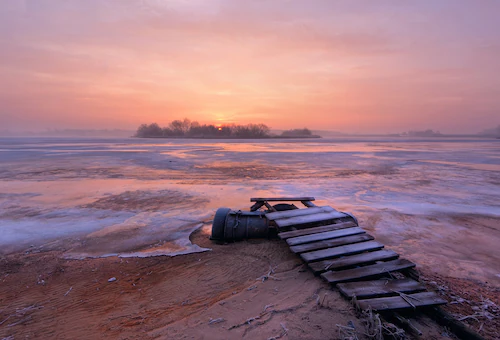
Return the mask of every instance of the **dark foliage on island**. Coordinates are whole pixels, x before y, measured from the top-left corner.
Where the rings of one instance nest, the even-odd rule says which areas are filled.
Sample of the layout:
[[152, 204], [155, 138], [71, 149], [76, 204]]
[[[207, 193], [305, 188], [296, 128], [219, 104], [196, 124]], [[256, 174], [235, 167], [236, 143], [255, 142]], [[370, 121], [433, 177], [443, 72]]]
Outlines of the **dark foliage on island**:
[[283, 131], [280, 136], [280, 137], [291, 138], [318, 138], [321, 136], [315, 135], [313, 135], [313, 134], [309, 129], [305, 128], [301, 129], [294, 129]]
[[263, 124], [234, 125], [236, 124], [216, 126], [211, 124], [209, 125], [206, 124], [202, 125], [195, 121], [190, 121], [188, 118], [183, 120], [175, 120], [170, 123], [168, 127], [160, 127], [157, 123], [147, 124], [142, 124], [138, 129], [134, 137], [146, 137], [161, 138], [178, 137], [201, 138], [270, 138], [270, 128]]

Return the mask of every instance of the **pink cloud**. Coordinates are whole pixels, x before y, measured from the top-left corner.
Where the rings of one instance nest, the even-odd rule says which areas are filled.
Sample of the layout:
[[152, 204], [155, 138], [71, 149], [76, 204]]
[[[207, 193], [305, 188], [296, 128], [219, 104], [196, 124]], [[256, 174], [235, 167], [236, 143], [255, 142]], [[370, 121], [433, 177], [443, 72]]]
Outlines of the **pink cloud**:
[[306, 125], [312, 128], [352, 129], [355, 125], [358, 132], [389, 132], [421, 126], [457, 132], [473, 129], [481, 130], [489, 120], [496, 119], [499, 110], [500, 66], [497, 61], [500, 53], [500, 25], [493, 14], [499, 6], [494, 2], [445, 1], [446, 6], [425, 1], [409, 4], [398, 1], [381, 1], [376, 5], [357, 2], [314, 1], [237, 2], [227, 0], [172, 2], [149, 0], [144, 2], [27, 0], [11, 2], [0, 9], [0, 91], [0, 125], [15, 129], [30, 123], [35, 127], [135, 127], [138, 123], [188, 117], [206, 122], [223, 117], [244, 122], [265, 121], [277, 129]]

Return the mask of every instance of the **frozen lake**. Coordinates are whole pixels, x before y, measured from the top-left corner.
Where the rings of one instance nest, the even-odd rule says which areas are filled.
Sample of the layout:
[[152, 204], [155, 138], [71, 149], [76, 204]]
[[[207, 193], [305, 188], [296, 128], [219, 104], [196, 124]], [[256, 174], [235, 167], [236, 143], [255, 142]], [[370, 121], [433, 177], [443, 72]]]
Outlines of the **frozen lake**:
[[249, 209], [249, 197], [266, 196], [316, 196], [318, 204], [330, 205], [340, 210], [351, 212], [360, 220], [360, 224], [388, 246], [421, 265], [450, 276], [487, 280], [500, 284], [500, 253], [497, 248], [500, 241], [500, 140], [474, 139], [457, 139], [351, 138], [294, 140], [94, 139], [0, 138], [0, 252], [37, 251], [63, 247], [68, 258], [96, 257], [113, 255], [126, 256], [172, 255], [207, 250], [190, 243], [189, 235], [198, 228], [209, 231], [211, 219], [217, 208], [225, 206], [235, 209]]

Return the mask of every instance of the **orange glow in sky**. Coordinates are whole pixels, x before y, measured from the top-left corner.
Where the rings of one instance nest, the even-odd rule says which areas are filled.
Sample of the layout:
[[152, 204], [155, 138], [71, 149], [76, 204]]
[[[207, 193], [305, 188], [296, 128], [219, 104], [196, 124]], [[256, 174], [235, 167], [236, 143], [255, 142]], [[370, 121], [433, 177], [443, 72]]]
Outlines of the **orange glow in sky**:
[[154, 0], [131, 1], [91, 0], [7, 0], [0, 7], [0, 130], [19, 130], [57, 128], [108, 128], [135, 129], [139, 124], [155, 122], [164, 125], [173, 120], [186, 117], [201, 123], [226, 124], [264, 123], [275, 129], [307, 128], [357, 133], [388, 133], [430, 128], [447, 133], [474, 132], [500, 124], [500, 21], [496, 19], [500, 10], [500, 1], [428, 0], [405, 2], [398, 0], [376, 1], [318, 1]]

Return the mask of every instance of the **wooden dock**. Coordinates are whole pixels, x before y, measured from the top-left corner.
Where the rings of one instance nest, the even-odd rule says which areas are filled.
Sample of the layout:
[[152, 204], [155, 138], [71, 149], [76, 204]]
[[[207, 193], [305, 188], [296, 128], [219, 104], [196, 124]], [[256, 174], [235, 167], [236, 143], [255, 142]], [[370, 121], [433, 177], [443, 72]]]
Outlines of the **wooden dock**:
[[[448, 303], [434, 292], [427, 291], [423, 285], [411, 277], [411, 271], [416, 265], [410, 261], [399, 257], [394, 251], [384, 249], [384, 245], [376, 240], [358, 225], [356, 220], [349, 215], [338, 211], [329, 206], [315, 206], [313, 197], [301, 197], [297, 198], [252, 198], [251, 202], [256, 202], [252, 209], [265, 206], [271, 211], [265, 215], [277, 229], [279, 237], [287, 242], [291, 251], [299, 255], [314, 273], [338, 289], [346, 298], [353, 299], [360, 309], [371, 309], [380, 311], [415, 309]], [[277, 201], [301, 201], [306, 208], [281, 211], [275, 211], [269, 203]]]

